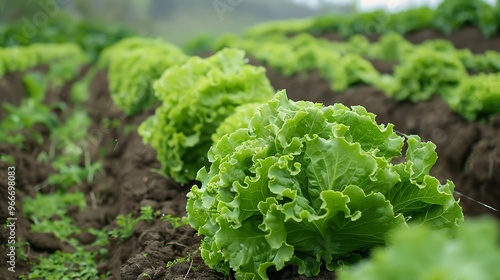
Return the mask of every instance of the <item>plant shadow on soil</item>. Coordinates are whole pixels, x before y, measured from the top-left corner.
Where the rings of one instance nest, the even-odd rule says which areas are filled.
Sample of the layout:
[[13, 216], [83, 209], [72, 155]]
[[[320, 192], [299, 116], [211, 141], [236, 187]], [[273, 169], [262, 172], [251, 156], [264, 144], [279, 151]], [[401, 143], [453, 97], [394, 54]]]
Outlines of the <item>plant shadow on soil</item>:
[[[450, 179], [455, 183], [458, 192], [500, 209], [500, 116], [491, 123], [469, 123], [449, 110], [448, 106], [437, 98], [416, 104], [394, 102], [373, 87], [362, 85], [352, 87], [342, 94], [333, 93], [316, 71], [309, 74], [285, 77], [268, 68], [267, 74], [276, 90], [285, 89], [292, 100], [308, 100], [328, 105], [339, 102], [348, 106], [361, 105], [377, 115], [377, 123], [394, 123], [396, 130], [406, 134], [419, 134], [423, 140], [433, 141], [437, 146], [439, 160], [431, 173], [441, 180]], [[181, 186], [152, 171], [160, 167], [153, 149], [145, 145], [135, 130], [126, 133], [123, 128], [127, 126], [137, 127], [141, 122], [154, 113], [154, 108], [134, 117], [125, 117], [114, 105], [110, 97], [106, 73], [102, 71], [97, 73], [91, 84], [91, 96], [85, 106], [93, 122], [89, 130], [91, 158], [95, 161], [101, 153], [104, 157], [103, 172], [90, 184], [81, 184], [72, 189], [86, 193], [88, 208], [82, 211], [77, 208], [70, 208], [68, 213], [80, 228], [112, 229], [116, 227], [114, 221], [117, 215], [131, 213], [138, 214], [141, 207], [149, 205], [163, 214], [178, 217], [185, 216], [186, 195], [192, 184]], [[226, 279], [222, 275], [204, 266], [197, 250], [200, 240], [195, 231], [188, 226], [175, 229], [169, 223], [156, 220], [152, 223], [140, 222], [135, 226], [131, 237], [125, 241], [112, 240], [107, 249], [109, 258], [98, 266], [99, 273], [111, 272], [108, 279], [201, 279], [205, 280]], [[15, 275], [2, 268], [0, 272], [0, 279], [16, 279], [20, 274], [30, 272], [32, 262], [57, 250], [72, 252], [74, 248], [62, 242], [53, 233], [30, 233], [30, 220], [22, 217], [22, 202], [26, 196], [33, 197], [37, 189], [53, 171], [49, 164], [37, 162], [36, 157], [42, 151], [48, 149], [47, 145], [40, 147], [28, 139], [27, 145], [22, 149], [0, 144], [0, 153], [14, 156], [17, 172], [17, 208], [18, 214], [17, 237], [29, 242], [28, 259], [17, 261]], [[420, 31], [406, 36], [411, 41], [417, 43], [427, 39], [443, 38], [452, 40], [457, 47], [467, 47], [476, 52], [498, 48], [500, 38], [484, 39], [477, 29], [465, 28], [450, 36], [444, 36], [429, 30]], [[0, 89], [8, 94], [2, 96], [0, 100], [17, 105], [25, 95], [19, 72], [0, 78]], [[500, 219], [500, 215], [468, 199], [461, 198], [461, 204], [467, 216], [490, 214]], [[46, 102], [67, 101], [71, 82], [61, 90], [47, 94]], [[272, 279], [306, 279], [298, 275], [295, 267], [287, 267], [282, 272], [272, 274]], [[391, 73], [393, 65], [375, 61], [374, 65], [380, 72]], [[101, 124], [104, 118], [120, 120], [120, 127], [106, 128]], [[83, 244], [89, 244], [96, 238], [87, 233], [75, 237]], [[319, 276], [307, 279], [335, 279], [335, 273], [323, 270]], [[191, 255], [191, 259], [166, 267], [167, 262]], [[0, 244], [6, 244], [8, 233], [3, 227], [0, 233]], [[7, 248], [2, 246], [0, 250], [2, 264], [6, 261]], [[40, 132], [47, 141], [49, 131], [41, 127]], [[0, 182], [7, 182], [6, 172], [1, 172]], [[0, 215], [2, 219], [8, 217], [3, 206]], [[51, 186], [39, 190], [44, 193], [52, 192]], [[0, 196], [6, 197], [6, 188], [2, 186]], [[0, 162], [0, 170], [6, 170], [7, 164]], [[326, 38], [339, 38], [334, 34], [328, 34]]]

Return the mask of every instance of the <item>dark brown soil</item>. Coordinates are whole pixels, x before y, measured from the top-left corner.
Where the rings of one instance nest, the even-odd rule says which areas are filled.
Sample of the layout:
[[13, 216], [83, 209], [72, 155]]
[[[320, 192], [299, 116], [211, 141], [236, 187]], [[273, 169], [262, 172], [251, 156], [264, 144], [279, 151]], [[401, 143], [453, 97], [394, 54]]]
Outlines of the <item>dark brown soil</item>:
[[[500, 50], [500, 35], [498, 34], [489, 38], [484, 37], [480, 30], [474, 27], [467, 26], [455, 31], [449, 35], [444, 34], [432, 29], [425, 29], [411, 32], [404, 35], [405, 39], [414, 44], [419, 44], [427, 40], [442, 39], [450, 41], [454, 44], [455, 47], [459, 49], [466, 48], [470, 49], [474, 53], [482, 53], [488, 50], [493, 50], [497, 51]], [[326, 33], [322, 37], [332, 41], [344, 41], [345, 39], [337, 33]], [[376, 42], [379, 36], [371, 35], [367, 36], [368, 42]]]
[[445, 35], [434, 30], [429, 29], [412, 32], [405, 35], [406, 39], [415, 44], [421, 43], [427, 40], [440, 39], [450, 40], [458, 49], [466, 48], [470, 49], [474, 53], [482, 53], [488, 50], [500, 51], [500, 35], [498, 34], [490, 38], [485, 38], [478, 28], [472, 27], [463, 27], [449, 35]]
[[[394, 102], [372, 87], [361, 85], [353, 87], [343, 94], [333, 93], [317, 72], [299, 76], [285, 77], [268, 68], [268, 75], [275, 89], [287, 89], [289, 97], [295, 100], [307, 100], [329, 104], [340, 102], [348, 106], [361, 105], [377, 115], [378, 123], [395, 123], [395, 129], [403, 133], [420, 135], [424, 140], [434, 141], [440, 159], [432, 172], [441, 180], [450, 179], [454, 181], [458, 192], [496, 208], [500, 208], [500, 116], [496, 117], [493, 123], [469, 123], [449, 110], [445, 103], [437, 98], [417, 104]], [[74, 187], [71, 191], [81, 191], [86, 194], [89, 207], [84, 212], [72, 207], [68, 213], [82, 229], [90, 227], [110, 230], [116, 227], [114, 221], [117, 215], [131, 213], [137, 217], [140, 207], [149, 205], [163, 214], [178, 217], [185, 216], [186, 194], [191, 185], [182, 186], [153, 172], [160, 167], [153, 149], [143, 144], [135, 129], [126, 134], [124, 128], [131, 125], [135, 128], [155, 111], [151, 109], [135, 117], [125, 117], [114, 105], [110, 97], [106, 73], [101, 71], [96, 74], [91, 85], [91, 97], [85, 106], [94, 122], [88, 132], [88, 142], [93, 160], [104, 157], [104, 168], [92, 184], [83, 184]], [[110, 272], [109, 279], [224, 279], [223, 275], [205, 267], [197, 251], [200, 239], [194, 230], [187, 226], [174, 229], [170, 223], [156, 220], [152, 223], [140, 222], [135, 226], [132, 236], [127, 241], [112, 240], [107, 248], [109, 258], [97, 268], [102, 273]], [[15, 159], [17, 183], [17, 237], [30, 243], [27, 260], [17, 260], [15, 275], [5, 270], [6, 248], [0, 246], [0, 279], [14, 279], [21, 274], [29, 272], [33, 263], [40, 257], [58, 250], [72, 252], [73, 248], [61, 241], [53, 234], [30, 233], [30, 220], [22, 217], [22, 202], [26, 196], [32, 197], [53, 170], [49, 164], [37, 162], [36, 156], [47, 147], [39, 147], [33, 142], [21, 150], [10, 146], [0, 146], [0, 153], [12, 155]], [[475, 29], [464, 29], [451, 36], [457, 46], [468, 47], [479, 53], [487, 49], [499, 49], [498, 38], [484, 40]], [[18, 104], [25, 95], [19, 73], [0, 78], [0, 89], [10, 94], [0, 95], [0, 101]], [[500, 216], [499, 214], [467, 198], [461, 198], [461, 205], [468, 216], [484, 214]], [[292, 266], [272, 275], [272, 279], [303, 279]], [[420, 42], [427, 38], [439, 38], [433, 31], [423, 30], [407, 36], [412, 42]], [[68, 101], [69, 84], [56, 95], [48, 94], [49, 101]], [[6, 171], [0, 173], [0, 193], [2, 201], [6, 201]], [[374, 61], [375, 67], [385, 73], [391, 73], [393, 65], [382, 62]], [[120, 127], [107, 128], [101, 123], [104, 118], [120, 120]], [[77, 237], [83, 245], [90, 243], [96, 238], [89, 233]], [[311, 279], [336, 279], [333, 272], [322, 271], [321, 276]], [[167, 262], [190, 255], [191, 259], [167, 267]], [[0, 243], [5, 245], [8, 233], [3, 227], [0, 231]], [[2, 221], [8, 216], [3, 205], [0, 211]], [[50, 186], [39, 190], [44, 193], [54, 191]], [[0, 162], [0, 170], [6, 170], [8, 164]], [[41, 133], [47, 138], [48, 131], [41, 129]]]
[[[6, 75], [0, 79], [0, 104], [9, 103], [19, 107], [22, 99], [26, 97], [25, 90], [22, 81], [22, 74], [18, 72], [14, 72], [16, 73], [11, 73]], [[0, 120], [4, 118], [6, 114], [5, 109], [0, 105]]]

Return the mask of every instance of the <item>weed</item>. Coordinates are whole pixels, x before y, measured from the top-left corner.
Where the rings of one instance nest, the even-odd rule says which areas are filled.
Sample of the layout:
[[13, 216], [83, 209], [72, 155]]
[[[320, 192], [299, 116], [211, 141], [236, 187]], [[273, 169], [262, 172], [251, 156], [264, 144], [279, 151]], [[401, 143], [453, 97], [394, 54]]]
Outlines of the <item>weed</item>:
[[100, 256], [102, 262], [106, 260], [108, 256], [108, 251], [105, 247], [110, 244], [109, 243], [109, 236], [108, 232], [102, 229], [103, 230], [98, 230], [94, 228], [88, 228], [87, 231], [96, 237], [96, 240], [89, 246], [96, 246], [100, 248], [97, 252]]
[[65, 253], [58, 251], [48, 257], [40, 258], [40, 262], [33, 267], [33, 271], [27, 276], [30, 279], [36, 278], [49, 280], [72, 279], [101, 279], [105, 277], [105, 275], [99, 275], [97, 268], [97, 265], [94, 259], [96, 253], [87, 251], [80, 247], [77, 247], [75, 253]]
[[190, 262], [192, 257], [194, 253], [190, 252], [189, 252], [187, 256], [183, 257], [180, 257], [175, 259], [171, 261], [168, 261], [166, 265], [166, 268], [169, 268], [175, 264], [185, 262]]
[[74, 84], [71, 90], [71, 101], [73, 104], [77, 104], [79, 105], [84, 103], [89, 98], [89, 94], [88, 83], [87, 83], [83, 81], [79, 81]]
[[14, 157], [10, 155], [3, 154], [1, 155], [0, 156], [0, 162], [4, 162], [10, 165], [15, 165], [15, 161]]
[[150, 206], [144, 206], [146, 207], [142, 207], [140, 210], [141, 215], [139, 217], [140, 220], [143, 220], [148, 222], [152, 222], [154, 217], [155, 217], [155, 213], [152, 207]]
[[186, 217], [173, 217], [169, 214], [167, 215], [163, 215], [161, 218], [162, 221], [167, 221], [171, 223], [174, 229], [176, 229], [184, 225], [190, 224], [189, 223]]
[[124, 126], [124, 130], [123, 130], [125, 134], [128, 134], [132, 132], [133, 131], [137, 131], [138, 127], [136, 126], [138, 125], [128, 124]]
[[[3, 246], [8, 247], [15, 247], [16, 254], [16, 258], [19, 260], [26, 261], [28, 258], [30, 247], [30, 246], [29, 242], [25, 241], [21, 241], [23, 240], [20, 238], [18, 238], [16, 242], [12, 244], [6, 244]], [[25, 252], [24, 248], [26, 248], [28, 249], [28, 253]], [[6, 225], [3, 226], [6, 227]]]
[[130, 212], [127, 216], [119, 215], [118, 215], [116, 219], [116, 223], [118, 227], [112, 230], [111, 230], [109, 234], [114, 238], [116, 238], [121, 240], [125, 240], [129, 238], [132, 234], [133, 228], [140, 220], [138, 219], [133, 219], [131, 214]]
[[33, 224], [31, 226], [31, 232], [54, 233], [59, 239], [63, 241], [67, 241], [73, 245], [77, 245], [78, 243], [76, 240], [68, 239], [70, 235], [77, 234], [81, 234], [81, 229], [75, 224], [71, 218], [64, 216], [57, 220], [43, 219], [39, 219], [32, 215]]
[[[76, 206], [81, 210], [85, 209], [87, 205], [83, 193], [57, 193], [45, 194], [38, 193], [34, 199], [28, 198], [24, 201], [23, 210], [24, 216], [29, 217], [33, 222], [31, 229], [32, 232], [53, 232], [60, 240], [69, 241], [74, 244], [76, 241], [67, 239], [71, 234], [79, 234], [81, 231], [71, 218], [67, 216], [67, 208], [70, 206]], [[60, 218], [56, 220], [52, 220], [56, 216]]]
[[109, 245], [109, 241], [108, 237], [109, 237], [108, 233], [104, 230], [98, 230], [94, 228], [88, 228], [87, 231], [96, 237], [96, 240], [90, 245], [92, 246], [96, 246], [103, 247]]
[[106, 117], [101, 120], [101, 124], [105, 129], [110, 130], [116, 129], [117, 131], [120, 127], [120, 125], [121, 123], [119, 119], [111, 119]]
[[114, 238], [120, 239], [121, 240], [125, 240], [129, 238], [132, 234], [134, 226], [141, 220], [152, 222], [154, 217], [154, 211], [151, 206], [146, 206], [141, 208], [140, 212], [141, 212], [140, 216], [134, 219], [132, 218], [132, 214], [130, 213], [126, 216], [118, 215], [116, 219], [116, 223], [118, 227], [110, 231], [110, 235]]
[[187, 277], [191, 270], [196, 271], [198, 271], [201, 266], [202, 265], [194, 266], [193, 265], [194, 256], [198, 253], [199, 253], [199, 250], [195, 250], [194, 252], [188, 252], [187, 256], [183, 257], [180, 257], [173, 260], [167, 262], [166, 267], [167, 269], [178, 263], [187, 262], [191, 263], [190, 264], [188, 270], [185, 275], [184, 279], [187, 279]]
[[42, 144], [43, 140], [41, 134], [33, 130], [34, 124], [40, 124], [45, 125], [52, 130], [57, 124], [57, 119], [55, 115], [50, 112], [50, 108], [42, 104], [33, 98], [26, 98], [21, 101], [21, 105], [17, 107], [4, 102], [3, 106], [7, 112], [7, 116], [0, 124], [0, 137], [2, 143], [11, 144], [21, 147], [25, 140], [24, 135], [20, 131], [27, 131], [31, 134], [38, 144]]
[[65, 82], [70, 80], [74, 78], [77, 74], [77, 70], [75, 67], [75, 62], [70, 59], [69, 60], [59, 61], [58, 63], [54, 63], [50, 65], [49, 73], [47, 74], [47, 78], [55, 87], [59, 88], [63, 86]]
[[[98, 276], [97, 265], [95, 259], [98, 255], [103, 259], [107, 258], [107, 249], [103, 247], [109, 244], [108, 235], [104, 230], [88, 229], [88, 232], [96, 236], [96, 240], [89, 246], [97, 246], [101, 247], [98, 251], [86, 252], [84, 247], [79, 245], [77, 240], [69, 237], [74, 234], [80, 234], [82, 231], [67, 214], [67, 208], [70, 206], [76, 206], [81, 210], [86, 209], [86, 201], [83, 193], [63, 193], [57, 192], [49, 194], [37, 194], [34, 199], [29, 198], [25, 200], [23, 207], [24, 215], [29, 217], [33, 222], [31, 226], [31, 232], [53, 232], [60, 240], [68, 242], [77, 249], [75, 253], [63, 253], [59, 251], [45, 258], [40, 258], [40, 263], [34, 265], [32, 272], [28, 274], [28, 279], [38, 278], [45, 279], [99, 279], [105, 276]], [[51, 219], [58, 215], [60, 219]]]
[[55, 193], [47, 194], [43, 194], [37, 193], [35, 198], [26, 198], [23, 204], [23, 212], [25, 217], [35, 216], [39, 219], [48, 219], [53, 216], [57, 215], [61, 217], [66, 215], [66, 209], [70, 206], [77, 206], [81, 210], [85, 209], [87, 206], [85, 199], [84, 193], [59, 193]]
[[76, 164], [68, 165], [61, 164], [55, 162], [53, 166], [58, 172], [50, 175], [48, 180], [49, 184], [59, 185], [62, 189], [66, 189], [71, 186], [85, 182], [92, 183], [93, 179], [98, 171], [102, 169], [102, 161], [97, 161], [93, 163], [89, 163], [82, 167], [82, 166]]
[[47, 79], [46, 79], [42, 73], [34, 72], [27, 72], [22, 78], [22, 80], [26, 89], [26, 92], [29, 98], [32, 98], [39, 102], [42, 102], [45, 96], [45, 93], [47, 89], [48, 83]]
[[[91, 183], [97, 172], [102, 169], [102, 162], [98, 161], [91, 163], [90, 158], [90, 153], [86, 144], [83, 140], [86, 136], [87, 129], [90, 125], [91, 121], [86, 112], [82, 111], [75, 111], [63, 125], [52, 131], [51, 136], [52, 143], [56, 143], [51, 145], [48, 153], [39, 154], [38, 161], [48, 161], [52, 160], [52, 166], [56, 169], [57, 173], [51, 174], [47, 183], [60, 186], [64, 189], [76, 184], [80, 184], [84, 182]], [[55, 159], [55, 154], [57, 149], [61, 149], [61, 154]], [[84, 158], [84, 166], [80, 166], [82, 155]]]

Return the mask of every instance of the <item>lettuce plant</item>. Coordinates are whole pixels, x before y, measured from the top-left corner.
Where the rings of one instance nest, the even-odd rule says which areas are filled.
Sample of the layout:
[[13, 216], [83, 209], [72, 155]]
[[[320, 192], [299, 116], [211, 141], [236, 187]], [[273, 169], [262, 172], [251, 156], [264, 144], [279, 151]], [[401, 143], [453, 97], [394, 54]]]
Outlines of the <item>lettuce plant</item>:
[[383, 33], [387, 29], [390, 18], [390, 15], [386, 11], [380, 10], [377, 10], [369, 12], [361, 13], [356, 13], [348, 17], [345, 21], [340, 27], [339, 31], [342, 36], [346, 38], [356, 34], [369, 35], [374, 35]]
[[150, 47], [154, 48], [158, 46], [166, 45], [164, 41], [160, 39], [145, 38], [139, 37], [131, 37], [123, 39], [116, 43], [104, 49], [100, 54], [98, 62], [98, 66], [102, 68], [107, 68], [111, 65], [112, 61], [118, 59], [122, 53], [131, 51], [133, 50], [142, 49]]
[[64, 64], [68, 70], [72, 70], [72, 75], [68, 78], [72, 78], [76, 73], [78, 68], [77, 67], [89, 61], [88, 58], [80, 47], [77, 45], [69, 43], [60, 44], [37, 43], [27, 46], [21, 46], [5, 48], [0, 47], [0, 77], [5, 74], [17, 71], [25, 71], [36, 66], [44, 64], [55, 63]]
[[155, 80], [159, 78], [166, 69], [176, 64], [184, 62], [188, 58], [182, 52], [174, 47], [165, 46], [158, 48], [148, 48], [135, 50], [128, 52], [121, 57], [112, 61], [109, 71], [109, 75], [111, 96], [115, 104], [120, 108], [128, 115], [136, 114], [152, 106], [157, 100], [154, 95], [153, 84]]
[[311, 24], [304, 29], [310, 33], [320, 35], [332, 32], [339, 32], [344, 24], [349, 21], [349, 18], [350, 17], [338, 14], [333, 15], [329, 15], [317, 16], [311, 19]]
[[413, 54], [407, 56], [403, 63], [395, 67], [394, 73], [395, 83], [389, 87], [385, 89], [390, 96], [397, 100], [409, 100], [413, 102], [417, 102], [429, 99], [435, 94], [439, 93], [444, 94], [445, 91], [456, 89], [462, 79], [466, 77], [466, 71], [464, 66], [456, 55], [444, 53], [427, 48], [416, 49]]
[[494, 74], [481, 74], [463, 79], [459, 87], [454, 91], [444, 95], [443, 96], [446, 101], [449, 105], [451, 109], [455, 111], [467, 119], [471, 121], [482, 118], [487, 118], [495, 114], [500, 114], [500, 91], [498, 90], [500, 86], [500, 73]]
[[485, 36], [490, 37], [494, 35], [498, 31], [497, 21], [497, 17], [492, 6], [491, 6], [483, 0], [444, 0], [438, 7], [435, 12], [434, 25], [437, 29], [447, 34], [449, 34], [461, 27], [467, 24], [473, 25], [479, 28]]
[[369, 56], [382, 60], [387, 61], [398, 62], [402, 60], [407, 55], [413, 51], [415, 47], [401, 35], [397, 33], [391, 32], [392, 33], [387, 33], [381, 36], [378, 42], [374, 43], [372, 48], [369, 48]]
[[386, 32], [396, 32], [402, 34], [414, 31], [426, 29], [432, 27], [432, 23], [434, 16], [435, 18], [434, 10], [428, 7], [422, 7], [418, 8], [414, 8], [398, 12], [398, 13], [391, 14], [389, 21], [386, 27]]
[[357, 34], [381, 34], [387, 32], [397, 32], [402, 34], [431, 27], [435, 16], [433, 9], [426, 7], [421, 7], [390, 14], [382, 10], [377, 10], [372, 12], [358, 13], [347, 15], [343, 15], [337, 14], [333, 15], [319, 16], [313, 18], [288, 20], [271, 22], [257, 25], [246, 30], [245, 37], [249, 37], [256, 38], [280, 34], [297, 34], [305, 32], [316, 35], [321, 35], [327, 33], [340, 33], [343, 37], [347, 38]]
[[358, 54], [349, 52], [355, 51], [360, 52], [363, 47], [365, 42], [357, 40], [360, 44], [356, 46], [355, 41], [350, 44], [346, 44], [332, 43], [323, 39], [318, 39], [306, 34], [301, 34], [291, 38], [277, 35], [264, 38], [265, 42], [260, 39], [245, 39], [234, 37], [226, 37], [218, 41], [217, 47], [227, 46], [239, 48], [243, 49], [256, 59], [268, 65], [275, 70], [287, 76], [289, 76], [299, 73], [307, 73], [313, 70], [318, 70], [322, 77], [330, 82], [330, 87], [335, 91], [345, 91], [350, 85], [358, 83], [372, 84], [380, 79], [380, 75], [371, 63]]
[[476, 55], [472, 56], [473, 63], [473, 67], [469, 67], [472, 69], [482, 72], [500, 72], [500, 53], [498, 52], [489, 50], [481, 54]]
[[231, 49], [225, 49], [204, 60], [198, 57], [191, 57], [185, 64], [169, 68], [154, 85], [156, 96], [162, 103], [153, 116], [147, 119], [139, 128], [139, 134], [143, 137], [143, 141], [151, 145], [157, 152], [158, 159], [162, 165], [162, 172], [176, 181], [182, 183], [195, 179], [197, 171], [208, 163], [206, 155], [212, 143], [211, 137], [221, 122], [227, 117], [232, 114], [237, 106], [253, 102], [263, 102], [273, 98], [274, 90], [266, 76], [264, 68], [246, 65], [245, 53], [241, 50]]
[[[331, 89], [340, 92], [344, 91], [351, 85], [360, 83], [367, 84], [376, 84], [381, 78], [380, 74], [369, 61], [356, 54], [347, 54], [340, 57], [335, 61], [329, 61], [333, 64], [328, 65], [324, 62], [319, 62], [319, 70], [323, 76], [329, 80]], [[321, 56], [317, 57], [321, 60]]]
[[273, 35], [280, 34], [289, 34], [298, 33], [306, 31], [316, 25], [317, 25], [318, 18], [312, 18], [308, 19], [297, 19], [278, 21], [267, 22], [255, 25], [246, 30], [244, 35], [247, 37], [252, 37], [256, 38]]
[[398, 279], [420, 280], [433, 279], [454, 279], [458, 280], [475, 279], [500, 279], [500, 271], [498, 267], [500, 260], [500, 246], [498, 242], [500, 235], [497, 221], [486, 219], [480, 220], [467, 220], [453, 233], [446, 231], [431, 231], [425, 227], [407, 228], [398, 229], [390, 233], [390, 245], [386, 248], [375, 248], [371, 258], [365, 263], [339, 271], [338, 280], [375, 280]]
[[[425, 63], [423, 59], [416, 60], [416, 53], [434, 52], [438, 52], [452, 58], [442, 58], [435, 64], [442, 64], [442, 61], [449, 61], [458, 59], [467, 70], [471, 70], [477, 72], [500, 72], [500, 54], [495, 51], [487, 51], [482, 54], [474, 54], [468, 49], [456, 49], [454, 45], [449, 41], [440, 39], [429, 40], [417, 45], [412, 44], [397, 33], [388, 33], [381, 36], [379, 40], [371, 45], [369, 44], [365, 47], [366, 51], [360, 53], [368, 57], [386, 61], [399, 62], [402, 64], [407, 63], [406, 58], [411, 57], [409, 61], [415, 65], [407, 64], [407, 68], [413, 67], [417, 69], [419, 63]], [[437, 54], [428, 54], [433, 60]], [[407, 73], [412, 73], [409, 69]], [[418, 56], [426, 57], [420, 54]]]
[[101, 58], [100, 62], [101, 66], [109, 66], [109, 79], [111, 96], [115, 104], [128, 115], [133, 115], [139, 113], [153, 105], [157, 100], [154, 95], [153, 84], [162, 74], [165, 70], [174, 65], [182, 63], [187, 60], [187, 56], [177, 47], [158, 39], [149, 39], [131, 38], [122, 41], [106, 50]]
[[394, 133], [392, 123], [386, 126], [377, 124], [373, 115], [360, 106], [349, 108], [340, 104], [327, 107], [309, 102], [294, 102], [287, 99], [285, 92], [281, 91], [270, 101], [259, 107], [247, 126], [222, 137], [208, 152], [209, 167], [200, 169], [197, 177], [202, 187], [194, 186], [188, 194], [187, 210], [189, 223], [203, 236], [200, 252], [207, 265], [227, 274], [232, 269], [238, 279], [267, 279], [266, 270], [280, 270], [287, 265], [297, 265], [299, 273], [309, 276], [318, 275], [321, 266], [333, 271], [343, 264], [358, 260], [372, 246], [385, 244], [387, 231], [408, 224], [426, 224], [434, 229], [453, 228], [462, 221], [463, 215], [460, 207], [453, 197], [454, 184], [448, 181], [443, 185], [428, 173], [437, 159], [434, 143], [422, 142], [418, 136], [406, 136], [407, 148], [403, 163], [393, 164], [392, 160], [401, 156], [405, 140]]

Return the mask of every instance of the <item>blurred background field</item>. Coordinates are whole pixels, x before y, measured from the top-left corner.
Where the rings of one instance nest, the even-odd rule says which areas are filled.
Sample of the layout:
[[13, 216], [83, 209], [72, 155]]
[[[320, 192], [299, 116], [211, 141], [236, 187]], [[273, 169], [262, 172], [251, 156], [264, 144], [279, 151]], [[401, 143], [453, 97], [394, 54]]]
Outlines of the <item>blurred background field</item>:
[[[418, 0], [414, 1], [406, 0], [391, 1], [373, 0], [236, 0], [229, 1], [217, 0], [87, 0], [56, 0], [63, 12], [58, 12], [55, 17], [62, 18], [67, 22], [82, 20], [98, 25], [111, 27], [118, 25], [124, 26], [141, 35], [146, 36], [162, 37], [168, 41], [180, 45], [184, 44], [194, 37], [199, 35], [216, 36], [231, 32], [237, 33], [253, 25], [267, 21], [309, 17], [326, 14], [339, 14], [343, 15], [380, 9], [395, 12], [417, 6], [426, 6], [435, 7], [439, 4], [440, 0]], [[24, 23], [23, 18], [31, 21], [41, 9], [41, 5], [47, 1], [29, 0], [0, 0], [0, 27], [13, 23]], [[493, 0], [487, 1], [493, 4]], [[50, 21], [56, 21], [54, 17]]]
[[[273, 20], [308, 17], [324, 13], [350, 13], [355, 10], [354, 1], [337, 1], [333, 3], [323, 3], [320, 8], [312, 3], [298, 3], [302, 1], [280, 0], [270, 1], [262, 0], [232, 1], [233, 5], [228, 5], [226, 1], [218, 1], [192, 0], [188, 1], [174, 0], [127, 0], [123, 1], [111, 0], [57, 0], [64, 13], [58, 13], [56, 17], [68, 17], [68, 20], [82, 19], [100, 25], [109, 26], [118, 24], [129, 28], [135, 32], [145, 36], [159, 36], [173, 43], [182, 44], [198, 35], [219, 35], [229, 32], [239, 32], [257, 23]], [[2, 0], [0, 6], [0, 24], [6, 24], [19, 21], [24, 17], [30, 19], [40, 10], [39, 1], [26, 0], [16, 1]]]

